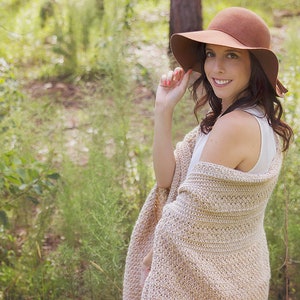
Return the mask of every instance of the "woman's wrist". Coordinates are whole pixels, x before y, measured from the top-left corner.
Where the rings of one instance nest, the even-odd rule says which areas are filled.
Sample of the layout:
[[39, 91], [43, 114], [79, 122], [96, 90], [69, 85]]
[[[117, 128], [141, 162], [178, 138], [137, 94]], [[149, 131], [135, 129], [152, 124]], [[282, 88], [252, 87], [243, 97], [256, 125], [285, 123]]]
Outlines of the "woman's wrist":
[[174, 109], [175, 108], [164, 104], [158, 103], [156, 103], [154, 109], [154, 114], [155, 116], [172, 117], [173, 115]]

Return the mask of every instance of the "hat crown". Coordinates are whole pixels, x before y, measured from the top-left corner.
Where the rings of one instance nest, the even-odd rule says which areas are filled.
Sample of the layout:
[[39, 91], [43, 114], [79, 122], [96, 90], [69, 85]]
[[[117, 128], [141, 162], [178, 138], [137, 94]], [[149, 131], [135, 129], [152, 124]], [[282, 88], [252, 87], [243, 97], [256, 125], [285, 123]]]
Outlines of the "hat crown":
[[251, 11], [244, 8], [238, 7], [230, 7], [218, 13], [208, 26], [208, 30], [214, 30], [221, 31], [231, 36], [247, 47], [264, 48], [269, 49], [271, 40], [270, 33], [268, 28], [265, 22], [257, 15]]

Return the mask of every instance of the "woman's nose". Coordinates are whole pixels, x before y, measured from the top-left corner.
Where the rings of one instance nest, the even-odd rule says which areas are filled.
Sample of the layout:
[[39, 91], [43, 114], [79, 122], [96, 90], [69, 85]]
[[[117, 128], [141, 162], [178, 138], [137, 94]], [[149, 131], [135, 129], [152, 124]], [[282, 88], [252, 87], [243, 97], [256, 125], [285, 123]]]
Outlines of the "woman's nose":
[[217, 73], [223, 73], [224, 71], [224, 62], [222, 58], [215, 57], [217, 58], [215, 58], [214, 67], [214, 72]]

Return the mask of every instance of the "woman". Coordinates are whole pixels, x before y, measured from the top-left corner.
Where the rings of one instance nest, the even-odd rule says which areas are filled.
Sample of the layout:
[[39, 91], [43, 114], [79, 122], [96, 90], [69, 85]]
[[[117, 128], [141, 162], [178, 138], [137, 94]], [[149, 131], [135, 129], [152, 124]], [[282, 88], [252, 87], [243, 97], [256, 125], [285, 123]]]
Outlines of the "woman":
[[[270, 273], [269, 256], [263, 224], [265, 209], [279, 175], [281, 164], [281, 153], [288, 149], [293, 131], [282, 119], [283, 108], [276, 96], [283, 96], [287, 91], [277, 78], [278, 72], [278, 60], [270, 48], [270, 34], [267, 26], [261, 18], [247, 9], [234, 7], [221, 11], [212, 21], [207, 30], [172, 35], [171, 47], [175, 57], [182, 67], [162, 76], [156, 95], [153, 155], [154, 169], [157, 183], [146, 200], [133, 232], [127, 258], [124, 282], [124, 299], [242, 299], [268, 299]], [[174, 154], [171, 140], [172, 116], [175, 107], [186, 91], [192, 70], [201, 73], [192, 88], [196, 112], [208, 103], [211, 107], [198, 127], [188, 134], [182, 142], [178, 144]]]

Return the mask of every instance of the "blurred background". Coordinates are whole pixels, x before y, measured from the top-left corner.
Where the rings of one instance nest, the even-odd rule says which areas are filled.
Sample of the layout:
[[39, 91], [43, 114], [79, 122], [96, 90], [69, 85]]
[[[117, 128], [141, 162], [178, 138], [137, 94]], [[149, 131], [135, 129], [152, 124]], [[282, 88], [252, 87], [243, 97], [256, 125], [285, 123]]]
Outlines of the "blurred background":
[[[300, 27], [300, 2], [296, 0], [281, 1], [235, 0], [213, 1], [166, 0], [1, 0], [0, 7], [0, 256], [0, 299], [98, 299], [122, 299], [122, 283], [125, 258], [131, 232], [140, 209], [154, 182], [151, 157], [154, 97], [159, 77], [176, 64], [169, 53], [169, 36], [171, 32], [204, 29], [216, 13], [227, 6], [241, 6], [251, 9], [263, 17], [271, 29], [273, 48], [280, 60], [280, 79], [290, 90], [282, 101], [285, 109], [285, 118], [295, 131], [295, 139], [285, 158], [280, 178], [267, 209], [265, 224], [269, 245], [272, 271], [270, 299], [300, 299], [300, 159], [299, 155]], [[184, 134], [197, 125], [193, 112], [193, 102], [188, 94], [177, 107], [174, 118], [174, 144], [183, 138]]]

